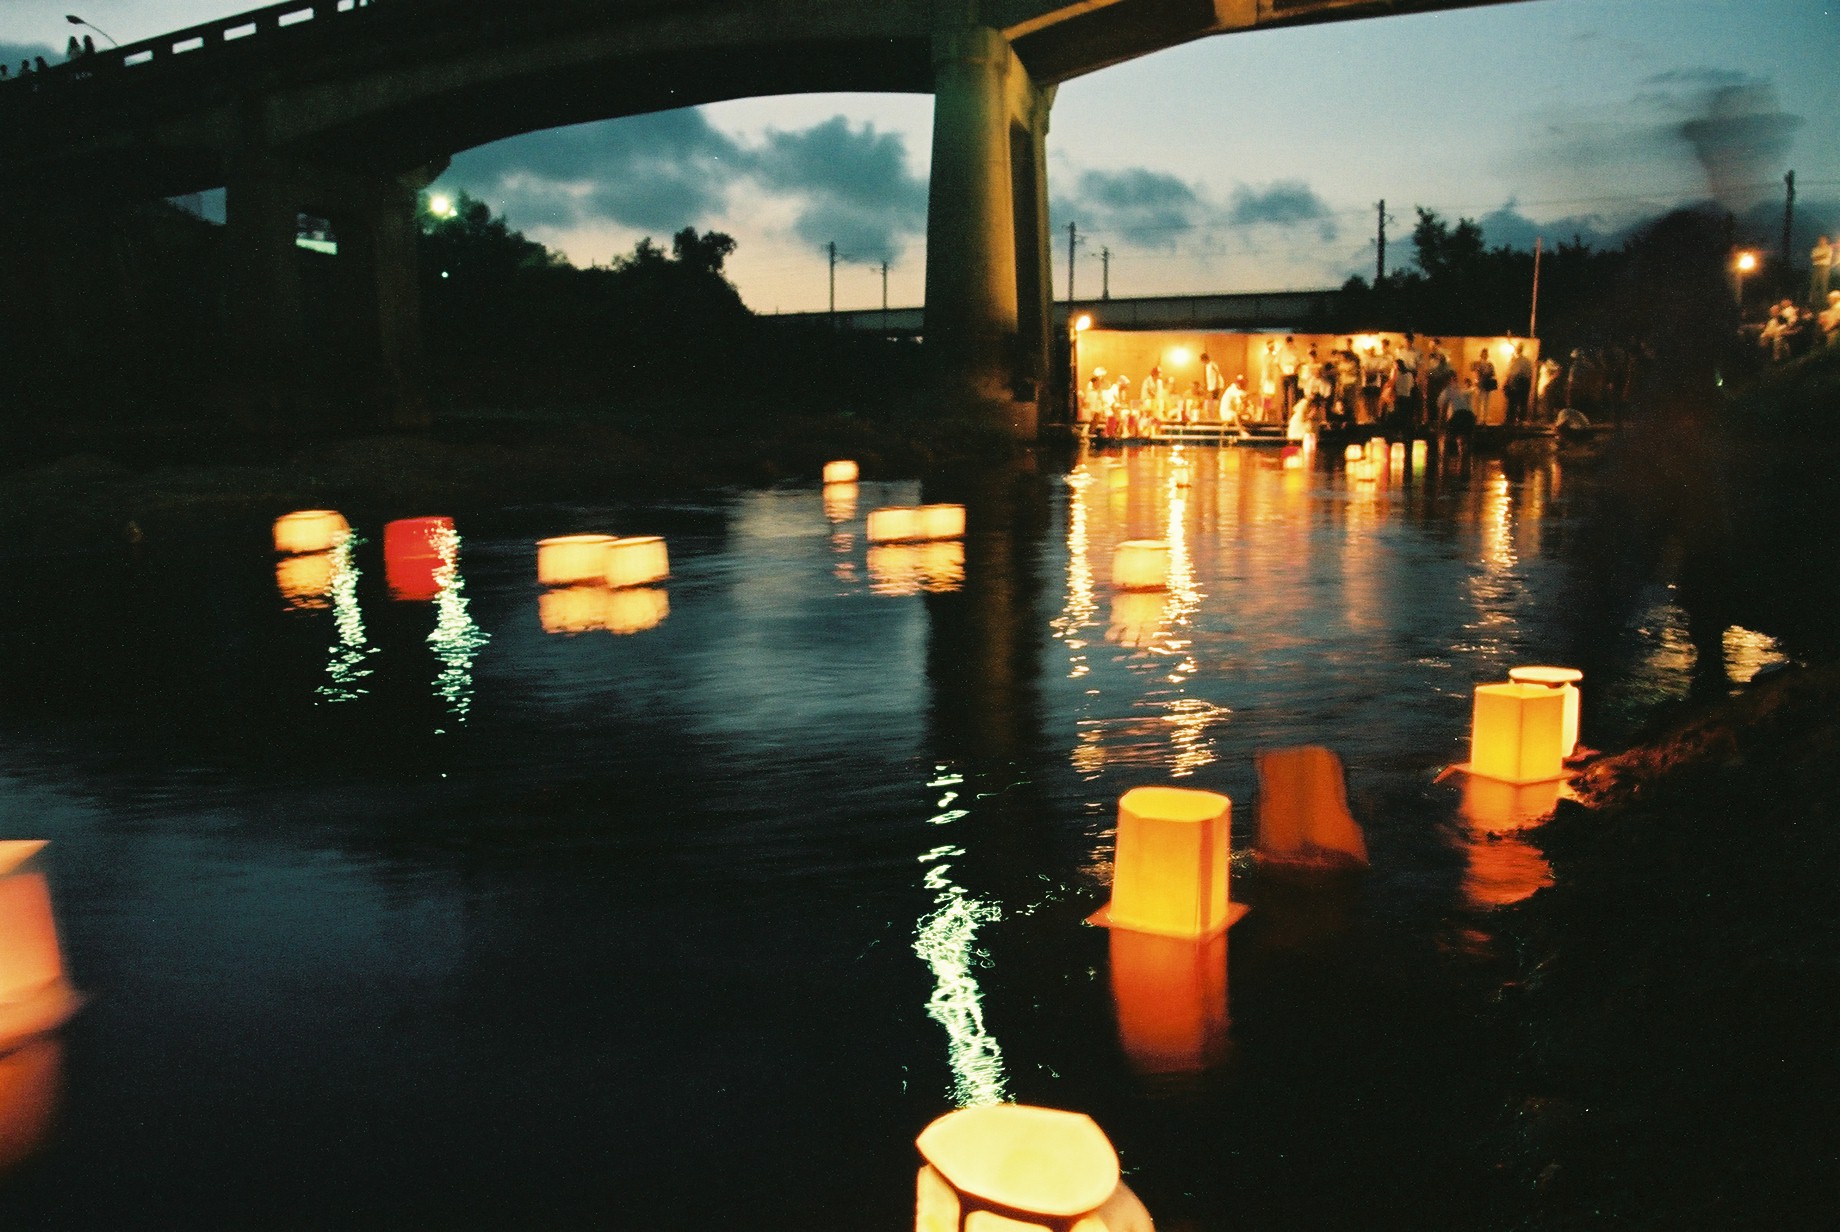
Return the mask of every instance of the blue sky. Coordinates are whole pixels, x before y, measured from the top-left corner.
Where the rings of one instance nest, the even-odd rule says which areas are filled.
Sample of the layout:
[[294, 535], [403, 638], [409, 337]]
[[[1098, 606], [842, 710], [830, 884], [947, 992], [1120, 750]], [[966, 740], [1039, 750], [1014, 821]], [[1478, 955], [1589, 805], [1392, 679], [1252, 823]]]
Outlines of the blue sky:
[[[1735, 211], [1752, 240], [1777, 245], [1786, 171], [1797, 171], [1798, 250], [1840, 221], [1840, 0], [1531, 0], [1465, 10], [1229, 35], [1171, 49], [1064, 84], [1054, 107], [1049, 144], [1057, 296], [1066, 294], [1066, 223], [1087, 237], [1075, 258], [1078, 294], [1098, 291], [1101, 249], [1109, 249], [1113, 295], [1327, 286], [1374, 269], [1375, 202], [1387, 201], [1389, 267], [1407, 261], [1414, 205], [1481, 221], [1489, 242], [1530, 246], [1534, 235], [1613, 242], [1634, 222], [1677, 204], [1713, 198]], [[726, 230], [740, 241], [730, 274], [758, 311], [823, 308], [827, 297], [826, 241], [852, 258], [838, 270], [839, 307], [879, 306], [884, 259], [894, 304], [920, 301], [931, 99], [912, 95], [823, 95], [751, 100], [535, 134], [458, 154], [441, 185], [468, 190], [507, 214], [512, 224], [582, 264], [604, 263], [646, 234], [662, 237], [685, 225]], [[65, 0], [123, 43], [252, 7], [212, 0]], [[0, 0], [0, 55], [15, 60], [31, 44], [61, 45], [73, 28], [44, 0]]]

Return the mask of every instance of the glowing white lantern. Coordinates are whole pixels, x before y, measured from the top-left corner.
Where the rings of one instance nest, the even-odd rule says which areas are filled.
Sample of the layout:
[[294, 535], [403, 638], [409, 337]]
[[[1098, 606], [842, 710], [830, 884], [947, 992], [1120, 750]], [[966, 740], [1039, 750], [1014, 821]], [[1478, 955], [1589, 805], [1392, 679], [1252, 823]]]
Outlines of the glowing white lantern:
[[81, 1000], [66, 980], [47, 879], [34, 860], [47, 843], [36, 841], [0, 841], [0, 1053], [31, 1037], [56, 1029], [78, 1008]]
[[551, 634], [577, 634], [606, 628], [609, 601], [613, 592], [600, 585], [551, 587], [538, 595], [539, 620], [544, 631]]
[[1562, 744], [1564, 725], [1565, 697], [1559, 690], [1538, 685], [1501, 683], [1476, 686], [1474, 693], [1470, 772], [1510, 783], [1530, 783], [1564, 777]]
[[993, 1104], [960, 1109], [935, 1120], [917, 1138], [916, 1145], [925, 1162], [917, 1178], [915, 1232], [1000, 1232], [1004, 1229], [1076, 1229], [1080, 1232], [1149, 1232], [1152, 1223], [1141, 1203], [1122, 1180], [1116, 1151], [1099, 1127], [1084, 1114], [1018, 1104]]
[[921, 506], [914, 511], [917, 517], [918, 538], [925, 540], [938, 540], [963, 538], [966, 527], [966, 516], [964, 506], [956, 504], [930, 504]]
[[1353, 462], [1360, 460], [1365, 457], [1365, 451], [1363, 445], [1356, 443], [1351, 443], [1344, 449], [1344, 457], [1346, 461]]
[[1366, 865], [1369, 860], [1362, 830], [1348, 809], [1343, 768], [1336, 754], [1320, 745], [1260, 752], [1256, 759], [1259, 783], [1258, 850], [1261, 860], [1319, 866]]
[[1532, 666], [1509, 669], [1510, 682], [1536, 685], [1559, 690], [1565, 698], [1564, 720], [1562, 736], [1562, 756], [1570, 756], [1577, 746], [1579, 723], [1580, 692], [1577, 686], [1582, 679], [1582, 672], [1576, 669], [1557, 667]]
[[1224, 930], [1244, 914], [1245, 907], [1229, 902], [1228, 881], [1230, 799], [1217, 793], [1169, 787], [1139, 787], [1120, 797], [1111, 902], [1090, 919], [1105, 926], [1183, 937], [1205, 937]]
[[886, 507], [870, 511], [868, 516], [866, 530], [867, 540], [872, 543], [895, 543], [915, 541], [922, 538], [919, 511], [911, 507]]
[[272, 527], [276, 551], [295, 554], [328, 551], [343, 542], [350, 535], [350, 526], [339, 512], [328, 510], [307, 510], [289, 513], [277, 519]]
[[605, 583], [613, 588], [648, 585], [669, 578], [670, 572], [667, 547], [663, 538], [658, 536], [617, 538], [607, 549]]
[[859, 492], [859, 485], [852, 483], [826, 484], [822, 492], [823, 511], [829, 522], [838, 523], [852, 521], [856, 515]]
[[1116, 927], [1110, 931], [1111, 982], [1121, 1044], [1134, 1069], [1148, 1075], [1200, 1074], [1218, 1064], [1226, 1055], [1228, 1016], [1228, 945], [1226, 932], [1200, 939], [1165, 936]]
[[606, 571], [608, 550], [614, 542], [614, 536], [603, 534], [576, 534], [540, 540], [537, 545], [537, 569], [539, 582], [544, 585], [565, 586], [601, 582]]
[[631, 635], [657, 627], [669, 614], [668, 592], [660, 588], [650, 587], [632, 587], [609, 592], [605, 610], [603, 627], [613, 634]]
[[1159, 590], [1167, 587], [1170, 567], [1170, 544], [1165, 540], [1128, 540], [1118, 544], [1113, 553], [1112, 581], [1115, 588], [1122, 590]]
[[850, 460], [838, 460], [825, 463], [822, 472], [822, 477], [824, 485], [843, 484], [852, 484], [858, 481], [859, 475], [857, 463]]

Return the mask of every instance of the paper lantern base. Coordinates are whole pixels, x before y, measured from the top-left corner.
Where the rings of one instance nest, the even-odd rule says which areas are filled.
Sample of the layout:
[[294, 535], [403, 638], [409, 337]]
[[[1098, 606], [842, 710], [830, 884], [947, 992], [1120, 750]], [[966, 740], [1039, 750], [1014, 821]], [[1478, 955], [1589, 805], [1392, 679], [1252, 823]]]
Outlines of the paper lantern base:
[[[1229, 901], [1223, 920], [1209, 930], [1196, 934], [1167, 932], [1159, 930], [1137, 928], [1132, 930], [1154, 935], [1200, 939], [1219, 935], [1241, 920], [1251, 910], [1247, 904]], [[1105, 905], [1085, 919], [1087, 924], [1107, 928], [1130, 928], [1131, 926], [1115, 923], [1111, 916], [1111, 902]]]
[[1449, 770], [1518, 786], [1526, 786], [1536, 784], [1569, 781], [1572, 776], [1571, 770], [1564, 770], [1558, 774], [1531, 778], [1517, 779], [1485, 774], [1474, 769], [1472, 763], [1462, 763], [1450, 766]]
[[51, 1032], [61, 1026], [81, 1008], [83, 997], [65, 981], [59, 981], [46, 987], [27, 1000], [0, 1003], [0, 1052], [9, 1051], [30, 1039]]

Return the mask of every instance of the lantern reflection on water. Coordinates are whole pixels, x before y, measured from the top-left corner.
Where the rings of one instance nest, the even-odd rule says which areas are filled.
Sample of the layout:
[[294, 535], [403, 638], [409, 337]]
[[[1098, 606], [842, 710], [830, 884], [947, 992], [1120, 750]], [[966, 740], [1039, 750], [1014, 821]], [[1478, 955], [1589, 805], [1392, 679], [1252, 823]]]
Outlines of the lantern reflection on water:
[[664, 539], [658, 535], [617, 538], [607, 549], [604, 580], [609, 587], [618, 588], [647, 585], [667, 579], [670, 575], [668, 552]]
[[651, 587], [630, 587], [610, 592], [603, 626], [610, 632], [621, 635], [633, 634], [654, 628], [669, 615], [668, 593], [663, 589]]
[[1561, 757], [1571, 756], [1577, 745], [1579, 724], [1580, 690], [1577, 686], [1584, 676], [1581, 670], [1559, 667], [1529, 666], [1509, 670], [1509, 680], [1514, 683], [1535, 685], [1556, 690], [1565, 697], [1561, 738]]
[[1258, 850], [1260, 860], [1295, 865], [1330, 866], [1367, 865], [1368, 857], [1362, 830], [1348, 809], [1343, 768], [1335, 753], [1319, 745], [1261, 752], [1256, 759], [1259, 783]]
[[1345, 447], [1344, 454], [1345, 461], [1352, 462], [1365, 458], [1365, 450], [1362, 444], [1352, 443]]
[[822, 492], [823, 511], [828, 521], [835, 523], [852, 521], [856, 515], [859, 492], [858, 484], [853, 483], [826, 484]]
[[822, 470], [822, 480], [824, 485], [853, 484], [859, 479], [859, 470], [856, 462], [849, 460], [836, 460], [825, 463]]
[[1501, 683], [1476, 686], [1474, 693], [1470, 760], [1467, 769], [1472, 773], [1512, 783], [1529, 783], [1564, 777], [1562, 741], [1566, 698], [1559, 690], [1531, 684]]
[[1118, 544], [1113, 553], [1112, 585], [1119, 590], [1160, 590], [1167, 587], [1169, 581], [1171, 548], [1168, 540], [1128, 540]]
[[0, 841], [0, 970], [0, 1052], [63, 1024], [81, 1002], [65, 976], [47, 879], [35, 860], [45, 841]]
[[1229, 798], [1218, 793], [1171, 787], [1139, 787], [1126, 792], [1119, 800], [1111, 903], [1089, 918], [1092, 923], [1178, 937], [1201, 937], [1225, 930], [1245, 913], [1244, 906], [1229, 901]]
[[284, 556], [276, 562], [276, 583], [286, 607], [298, 610], [322, 610], [329, 607], [336, 569], [335, 553], [330, 551]]
[[1514, 784], [1475, 775], [1465, 775], [1460, 811], [1470, 828], [1466, 851], [1465, 895], [1473, 905], [1488, 907], [1515, 903], [1554, 883], [1550, 865], [1538, 848], [1517, 832], [1536, 827], [1550, 817], [1560, 800], [1573, 797], [1568, 784], [1558, 780], [1527, 784]]
[[604, 586], [573, 586], [548, 589], [539, 595], [539, 619], [544, 632], [552, 634], [576, 634], [603, 630], [622, 635], [638, 633], [656, 627], [669, 615], [668, 593], [660, 588], [632, 587], [615, 590]]
[[883, 544], [872, 546], [867, 550], [866, 561], [872, 594], [895, 597], [924, 593], [950, 593], [961, 588], [965, 574], [965, 551], [963, 541], [945, 540], [936, 542]]
[[48, 1136], [59, 1099], [62, 1082], [62, 1041], [52, 1035], [27, 1041], [23, 1046], [0, 1054], [0, 1177], [33, 1155]]
[[1164, 591], [1118, 591], [1112, 595], [1111, 618], [1105, 637], [1108, 643], [1137, 648], [1149, 647], [1162, 631], [1168, 596]]
[[539, 582], [544, 585], [565, 586], [602, 582], [607, 566], [607, 551], [614, 541], [613, 536], [602, 534], [576, 534], [545, 539], [538, 541], [537, 568]]
[[437, 575], [443, 563], [441, 544], [454, 536], [454, 520], [446, 517], [419, 517], [392, 521], [385, 525], [383, 536], [386, 581], [392, 598], [405, 601], [426, 601], [435, 599], [440, 591], [440, 581]]
[[917, 1179], [915, 1232], [996, 1232], [1004, 1228], [1075, 1229], [1084, 1232], [1151, 1232], [1150, 1216], [1122, 1179], [1116, 1151], [1097, 1124], [1083, 1114], [1019, 1104], [996, 1104], [957, 1110], [935, 1120], [915, 1140], [924, 1162]]
[[1157, 1075], [1197, 1074], [1215, 1066], [1225, 1057], [1229, 1022], [1228, 1005], [1227, 933], [1201, 938], [1172, 937], [1116, 927], [1110, 931], [1111, 982], [1122, 1047], [1135, 1069], [1144, 1074]]
[[276, 520], [273, 526], [275, 550], [286, 553], [309, 553], [327, 551], [339, 545], [350, 533], [350, 526], [339, 512], [328, 510], [304, 510], [286, 514]]

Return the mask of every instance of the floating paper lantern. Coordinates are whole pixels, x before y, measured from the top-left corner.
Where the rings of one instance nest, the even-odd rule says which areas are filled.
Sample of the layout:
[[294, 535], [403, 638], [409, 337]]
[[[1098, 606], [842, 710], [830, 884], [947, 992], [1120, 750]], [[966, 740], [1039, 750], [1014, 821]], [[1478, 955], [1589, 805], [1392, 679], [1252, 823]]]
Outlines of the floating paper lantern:
[[1383, 438], [1373, 437], [1366, 442], [1365, 457], [1368, 461], [1376, 463], [1384, 459], [1387, 449], [1387, 443]]
[[46, 875], [36, 866], [35, 857], [47, 845], [42, 841], [0, 841], [0, 1051], [5, 1051], [31, 1037], [57, 1028], [76, 1010], [80, 1000], [66, 980]]
[[1402, 442], [1395, 442], [1389, 448], [1389, 466], [1394, 469], [1403, 469], [1407, 459], [1407, 446]]
[[1258, 851], [1261, 860], [1292, 864], [1331, 866], [1366, 865], [1369, 860], [1362, 830], [1348, 809], [1343, 768], [1337, 755], [1320, 745], [1260, 752], [1256, 759], [1259, 782]]
[[1140, 648], [1149, 646], [1162, 631], [1168, 596], [1164, 591], [1116, 591], [1112, 597], [1110, 623], [1106, 633], [1107, 643]]
[[309, 553], [327, 551], [341, 544], [350, 535], [350, 526], [339, 512], [328, 510], [305, 510], [286, 514], [276, 520], [273, 527], [274, 542], [277, 551], [288, 553]]
[[0, 1055], [0, 1177], [36, 1153], [49, 1135], [62, 1086], [62, 1042], [55, 1037], [41, 1037]]
[[1204, 937], [1224, 930], [1244, 914], [1245, 908], [1228, 900], [1228, 873], [1230, 799], [1217, 793], [1170, 787], [1139, 787], [1120, 797], [1111, 903], [1090, 919], [1097, 924], [1180, 937]]
[[1470, 772], [1512, 783], [1528, 783], [1563, 777], [1564, 695], [1557, 689], [1531, 684], [1502, 683], [1477, 686], [1474, 692]]
[[1151, 1075], [1182, 1075], [1202, 1073], [1225, 1059], [1229, 1021], [1228, 1004], [1227, 933], [1196, 939], [1165, 936], [1116, 927], [1110, 931], [1111, 983], [1122, 1048], [1136, 1071]]
[[1584, 673], [1576, 669], [1559, 667], [1530, 666], [1510, 669], [1509, 678], [1511, 682], [1536, 685], [1557, 690], [1565, 697], [1564, 720], [1561, 740], [1563, 756], [1570, 756], [1576, 748], [1579, 724], [1580, 691], [1578, 685]]
[[1117, 1154], [1099, 1126], [1083, 1114], [1018, 1104], [995, 1104], [960, 1109], [935, 1120], [917, 1138], [916, 1145], [925, 1162], [917, 1177], [916, 1232], [999, 1232], [1003, 1229], [1077, 1229], [1081, 1232], [1149, 1232], [1152, 1223], [1142, 1204], [1122, 1181]]
[[921, 540], [919, 511], [912, 507], [884, 507], [870, 512], [867, 520], [866, 533], [869, 543], [896, 543]]
[[664, 538], [657, 536], [617, 538], [607, 549], [604, 579], [608, 587], [617, 588], [646, 585], [667, 579], [670, 575], [668, 552]]
[[1128, 540], [1118, 544], [1113, 553], [1112, 578], [1114, 587], [1121, 590], [1159, 590], [1167, 587], [1170, 567], [1170, 544], [1165, 540]]
[[828, 461], [824, 466], [822, 472], [823, 483], [827, 485], [856, 483], [859, 477], [859, 470], [856, 462], [849, 460]]
[[966, 516], [964, 506], [956, 504], [931, 504], [919, 506], [915, 511], [918, 521], [918, 538], [925, 540], [944, 540], [962, 538], [966, 530]]
[[1344, 457], [1346, 461], [1352, 462], [1357, 461], [1365, 457], [1365, 451], [1363, 445], [1356, 443], [1351, 443], [1344, 449]]
[[663, 622], [669, 614], [668, 591], [653, 587], [631, 587], [608, 592], [603, 625], [609, 632], [620, 635], [631, 635], [651, 629]]
[[385, 525], [383, 536], [386, 580], [393, 599], [408, 601], [424, 601], [436, 599], [441, 589], [438, 573], [444, 563], [443, 545], [450, 554], [455, 538], [453, 519], [445, 517], [421, 517], [391, 521]]
[[318, 610], [330, 606], [329, 598], [335, 577], [335, 553], [328, 551], [284, 556], [276, 562], [276, 583], [281, 596], [289, 608], [304, 610]]
[[1428, 441], [1421, 439], [1412, 441], [1411, 458], [1411, 464], [1414, 470], [1421, 470], [1425, 467], [1428, 457]]
[[545, 590], [538, 597], [539, 620], [544, 631], [551, 634], [578, 634], [606, 628], [611, 592], [602, 585], [558, 587]]
[[544, 585], [566, 586], [601, 583], [606, 572], [608, 550], [614, 542], [614, 536], [602, 534], [577, 534], [539, 540], [537, 546], [537, 569], [539, 582]]
[[859, 492], [859, 486], [853, 483], [826, 484], [822, 492], [823, 512], [831, 523], [851, 522], [856, 515]]

